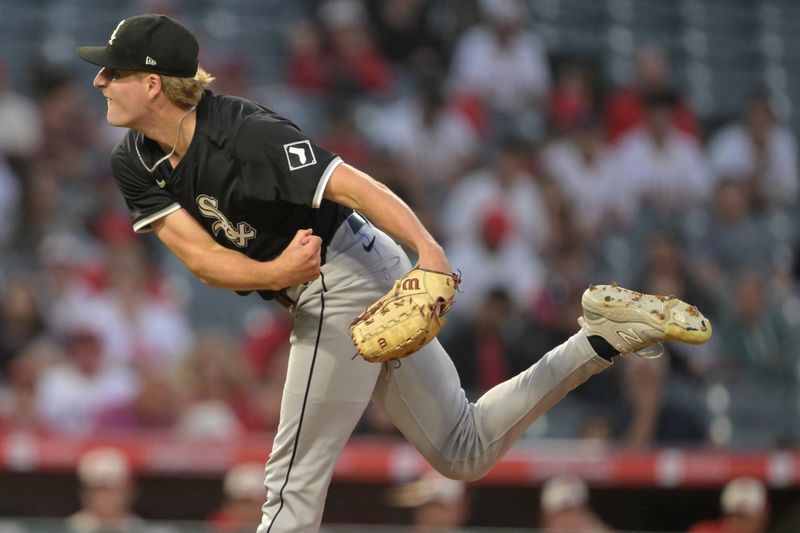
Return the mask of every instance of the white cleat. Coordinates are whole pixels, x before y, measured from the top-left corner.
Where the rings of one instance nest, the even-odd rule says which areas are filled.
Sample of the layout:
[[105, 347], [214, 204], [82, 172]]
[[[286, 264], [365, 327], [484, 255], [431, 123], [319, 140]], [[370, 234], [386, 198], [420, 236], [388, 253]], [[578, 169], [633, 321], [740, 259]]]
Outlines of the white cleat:
[[663, 347], [660, 343], [670, 341], [701, 345], [711, 337], [712, 329], [710, 322], [694, 307], [674, 297], [645, 294], [613, 285], [591, 285], [582, 295], [583, 316], [577, 320], [588, 336], [599, 335], [623, 355], [633, 353], [646, 358], [657, 358], [663, 354]]

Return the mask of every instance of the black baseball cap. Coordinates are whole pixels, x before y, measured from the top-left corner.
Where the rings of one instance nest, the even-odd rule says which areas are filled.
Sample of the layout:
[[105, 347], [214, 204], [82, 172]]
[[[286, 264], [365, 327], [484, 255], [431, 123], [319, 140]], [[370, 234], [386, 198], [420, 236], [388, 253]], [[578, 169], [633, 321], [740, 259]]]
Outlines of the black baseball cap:
[[189, 30], [170, 17], [158, 14], [146, 14], [125, 19], [120, 22], [112, 34], [106, 46], [87, 46], [78, 48], [77, 53], [83, 59], [92, 64], [113, 69], [143, 71], [178, 77], [194, 77], [197, 71], [199, 46], [196, 39]]

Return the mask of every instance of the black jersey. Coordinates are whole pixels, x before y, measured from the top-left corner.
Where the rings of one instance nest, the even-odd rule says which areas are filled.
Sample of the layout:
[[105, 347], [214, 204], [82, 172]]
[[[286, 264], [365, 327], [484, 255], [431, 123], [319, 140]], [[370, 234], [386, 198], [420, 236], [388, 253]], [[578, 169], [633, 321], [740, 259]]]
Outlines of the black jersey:
[[[111, 161], [113, 176], [125, 199], [136, 232], [151, 231], [149, 224], [183, 207], [222, 245], [242, 252], [252, 259], [264, 261], [274, 259], [291, 241], [299, 228], [310, 228], [323, 240], [322, 255], [338, 226], [351, 213], [350, 209], [322, 198], [329, 177], [341, 159], [311, 141], [293, 123], [261, 105], [242, 98], [214, 94], [206, 90], [197, 108], [195, 133], [185, 155], [174, 169], [165, 161], [151, 173], [146, 170], [165, 155], [156, 142], [133, 130], [129, 131], [113, 151]], [[269, 291], [262, 291], [262, 296], [270, 297]]]

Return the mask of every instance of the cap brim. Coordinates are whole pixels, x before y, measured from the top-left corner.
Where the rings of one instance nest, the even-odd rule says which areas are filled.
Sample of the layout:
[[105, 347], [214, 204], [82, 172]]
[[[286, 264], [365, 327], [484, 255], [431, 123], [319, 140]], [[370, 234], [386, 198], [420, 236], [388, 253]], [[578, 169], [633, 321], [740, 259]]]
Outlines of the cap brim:
[[116, 69], [126, 70], [137, 68], [122, 61], [121, 61], [109, 53], [107, 47], [95, 46], [86, 46], [77, 48], [77, 53], [82, 59], [94, 65]]

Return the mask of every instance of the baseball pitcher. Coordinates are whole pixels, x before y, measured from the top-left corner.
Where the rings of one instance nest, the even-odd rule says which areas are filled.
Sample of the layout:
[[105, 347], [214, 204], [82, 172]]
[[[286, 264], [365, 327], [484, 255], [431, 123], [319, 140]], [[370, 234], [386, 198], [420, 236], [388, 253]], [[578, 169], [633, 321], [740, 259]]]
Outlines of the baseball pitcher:
[[[80, 58], [101, 67], [93, 83], [107, 101], [107, 122], [129, 130], [110, 157], [113, 176], [125, 200], [136, 232], [151, 231], [205, 284], [246, 294], [254, 291], [287, 307], [294, 317], [289, 366], [275, 439], [266, 467], [265, 484], [268, 492], [259, 533], [317, 531], [335, 461], [369, 401], [374, 401], [429, 462], [446, 477], [469, 480], [483, 476], [536, 419], [572, 389], [609, 366], [614, 355], [651, 349], [663, 340], [702, 343], [711, 335], [710, 325], [696, 309], [676, 299], [646, 295], [613, 286], [591, 286], [584, 295], [580, 330], [527, 370], [490, 390], [474, 404], [467, 401], [451, 360], [434, 337], [454, 299], [459, 282], [441, 248], [408, 206], [386, 187], [313, 142], [290, 121], [259, 104], [238, 97], [215, 94], [206, 88], [214, 78], [198, 65], [198, 42], [186, 28], [165, 15], [140, 15], [120, 21], [103, 46], [78, 48]], [[415, 251], [419, 259], [414, 269], [397, 241]]]

